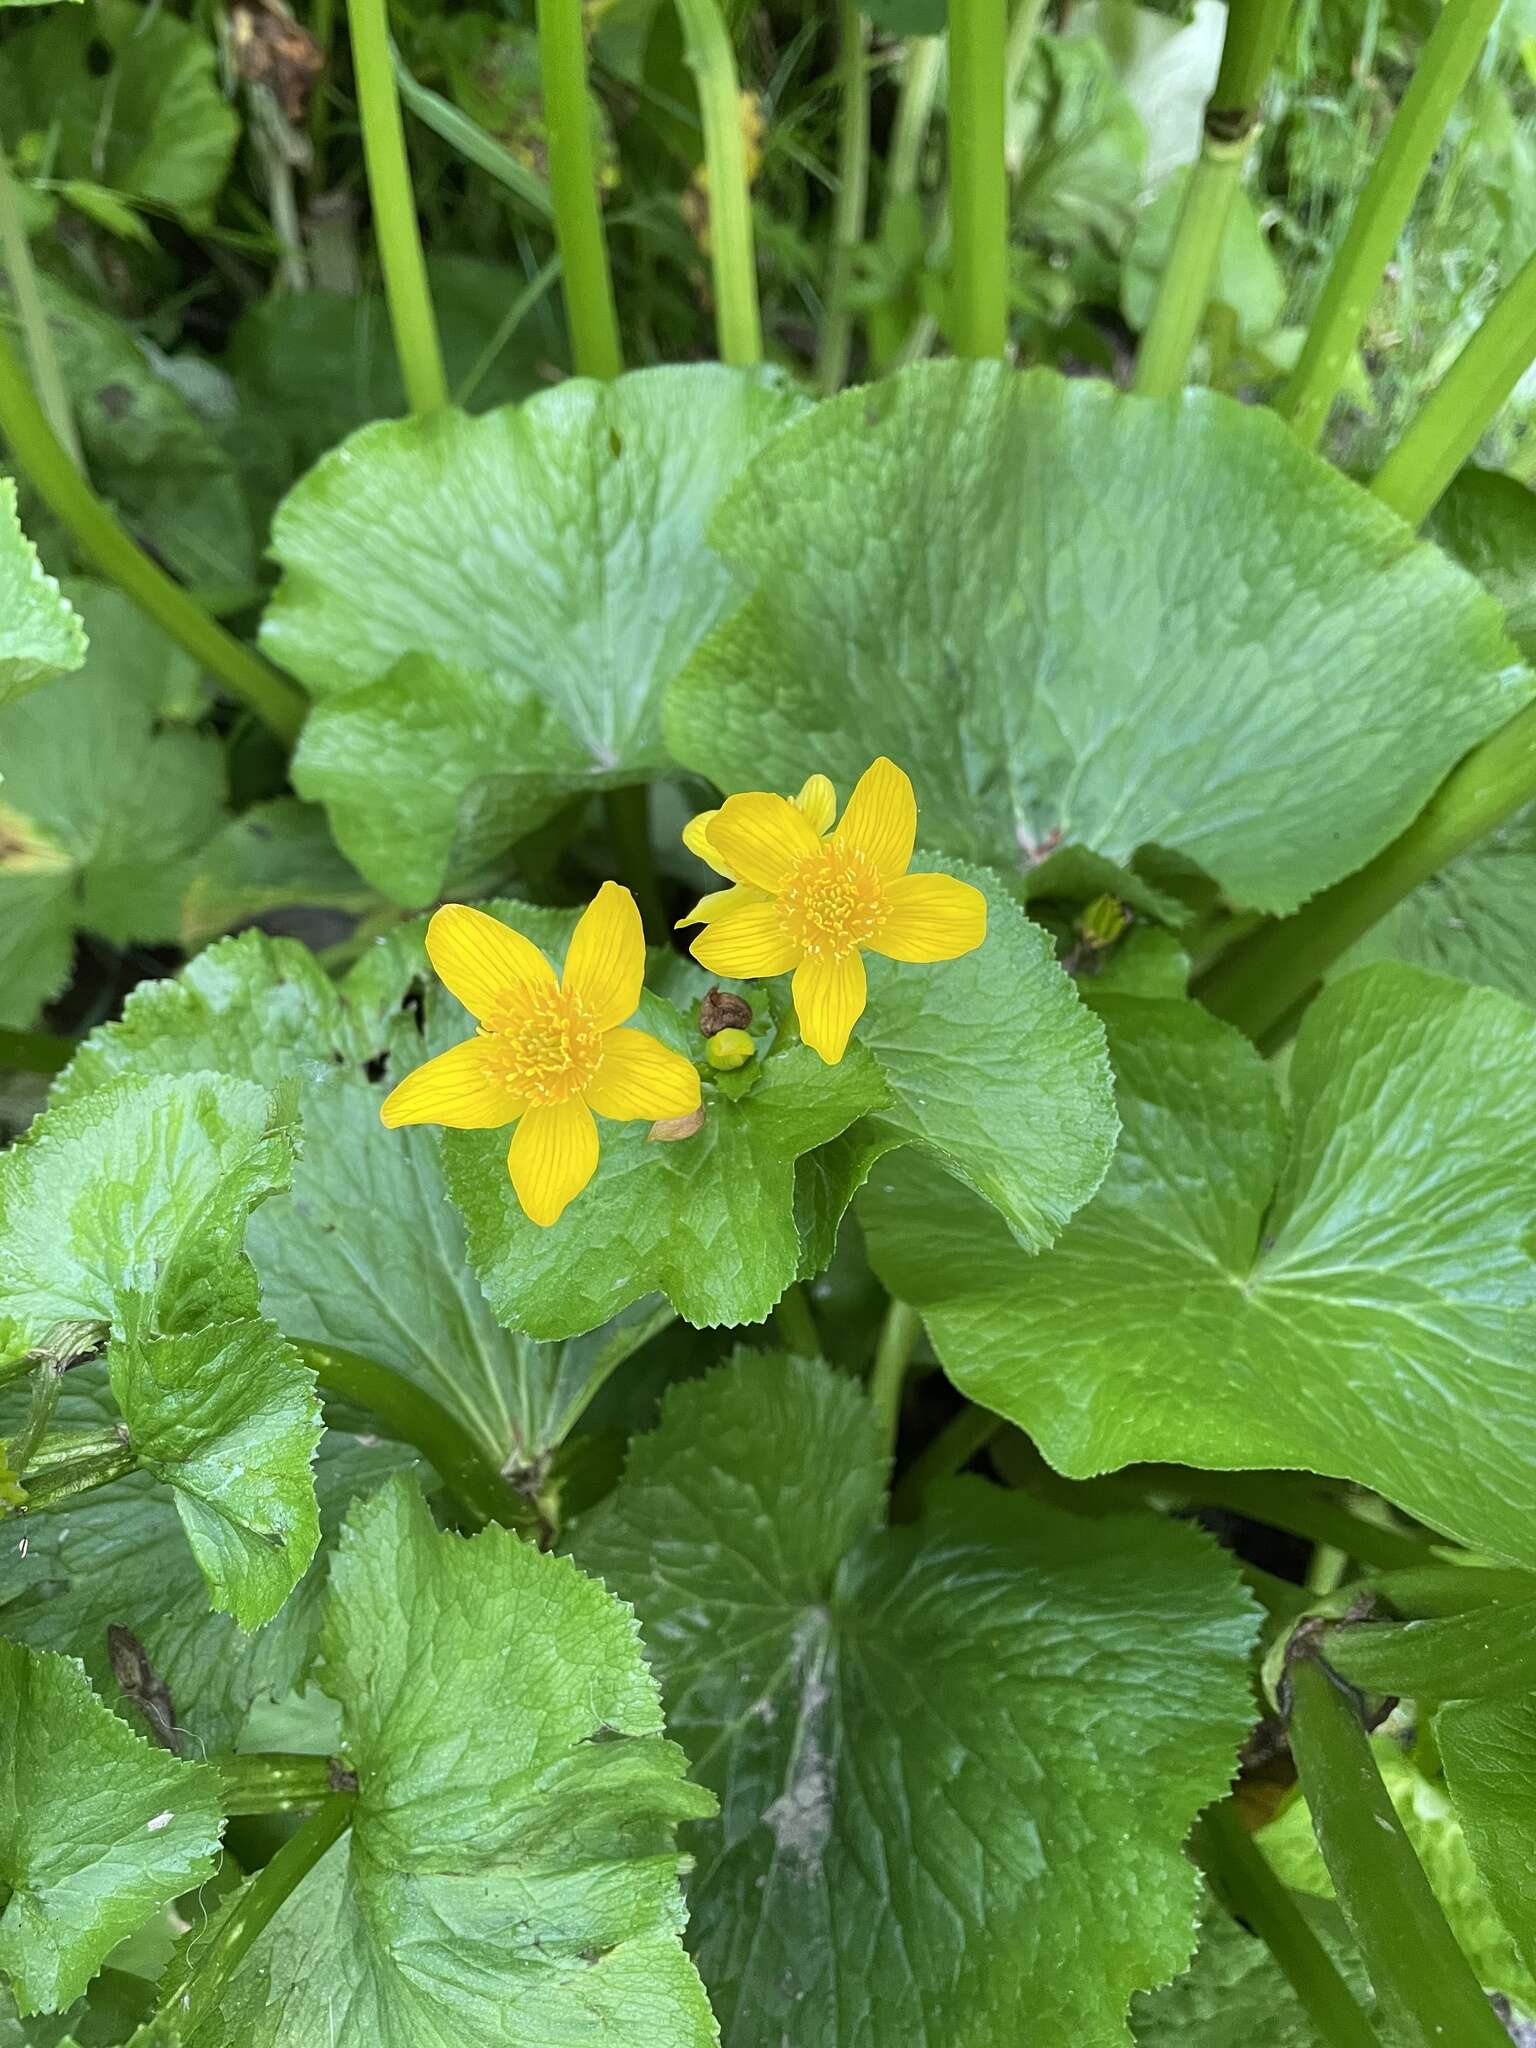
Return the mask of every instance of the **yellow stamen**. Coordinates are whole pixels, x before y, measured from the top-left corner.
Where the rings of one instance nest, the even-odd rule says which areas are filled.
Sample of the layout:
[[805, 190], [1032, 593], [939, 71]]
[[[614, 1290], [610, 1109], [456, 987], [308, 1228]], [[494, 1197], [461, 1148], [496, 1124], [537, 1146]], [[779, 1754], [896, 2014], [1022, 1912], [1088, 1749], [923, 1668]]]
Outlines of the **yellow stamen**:
[[478, 1033], [486, 1066], [498, 1082], [531, 1106], [559, 1104], [582, 1092], [596, 1073], [602, 1057], [602, 1035], [590, 1010], [577, 994], [553, 987], [511, 989], [490, 1008]]
[[842, 959], [876, 937], [888, 918], [884, 884], [878, 870], [860, 849], [833, 842], [804, 858], [790, 871], [776, 900], [783, 932], [811, 958]]

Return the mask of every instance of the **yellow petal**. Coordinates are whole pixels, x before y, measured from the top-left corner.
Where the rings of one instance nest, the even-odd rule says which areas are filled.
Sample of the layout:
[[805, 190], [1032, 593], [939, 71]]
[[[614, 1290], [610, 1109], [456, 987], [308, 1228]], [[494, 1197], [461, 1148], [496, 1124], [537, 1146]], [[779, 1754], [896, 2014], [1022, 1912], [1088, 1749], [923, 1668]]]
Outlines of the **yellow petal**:
[[643, 1119], [654, 1120], [687, 1115], [701, 1105], [700, 1077], [690, 1060], [644, 1031], [620, 1027], [605, 1034], [601, 1063], [584, 1093], [588, 1107], [598, 1115], [617, 1120]]
[[470, 1039], [419, 1066], [392, 1090], [380, 1107], [380, 1119], [389, 1128], [426, 1123], [461, 1129], [495, 1128], [507, 1124], [521, 1113], [524, 1104], [486, 1069], [482, 1040]]
[[578, 1096], [561, 1103], [530, 1107], [517, 1124], [508, 1153], [508, 1172], [521, 1207], [533, 1223], [546, 1227], [555, 1223], [571, 1201], [585, 1189], [597, 1166], [599, 1153], [598, 1133], [591, 1112]]
[[554, 972], [545, 956], [532, 942], [483, 911], [460, 903], [441, 907], [430, 920], [425, 941], [429, 959], [440, 980], [478, 1021], [511, 991], [519, 987], [548, 987], [554, 985]]
[[710, 824], [710, 842], [722, 858], [715, 865], [729, 864], [729, 872], [741, 880], [773, 893], [796, 863], [819, 849], [822, 839], [806, 815], [783, 797], [762, 791], [730, 796]]
[[710, 810], [695, 815], [683, 826], [682, 837], [685, 845], [701, 862], [732, 879], [736, 879], [723, 864], [721, 859], [708, 838], [709, 828], [718, 815], [718, 810]]
[[912, 785], [906, 773], [885, 757], [879, 757], [858, 781], [833, 837], [836, 842], [863, 852], [883, 877], [890, 879], [906, 873], [915, 843], [917, 811]]
[[645, 946], [641, 920], [633, 895], [619, 884], [606, 881], [575, 927], [564, 964], [563, 987], [582, 998], [601, 1031], [617, 1026], [633, 1015], [640, 1002], [645, 966]]
[[805, 782], [793, 801], [796, 807], [804, 813], [820, 835], [831, 829], [836, 813], [836, 795], [833, 783], [823, 774], [812, 774]]
[[791, 987], [802, 1039], [829, 1065], [842, 1060], [852, 1028], [866, 1006], [866, 975], [860, 955], [854, 951], [839, 961], [808, 957], [796, 970]]
[[894, 960], [919, 963], [952, 959], [978, 948], [987, 936], [987, 901], [981, 892], [970, 884], [939, 872], [902, 875], [887, 884], [885, 899], [889, 915], [878, 936], [869, 941], [870, 949]]
[[801, 948], [782, 932], [776, 907], [771, 901], [757, 900], [717, 918], [690, 942], [692, 956], [711, 973], [727, 977], [748, 979], [788, 972], [801, 959]]
[[737, 884], [722, 890], [712, 892], [700, 898], [691, 911], [677, 922], [676, 930], [698, 923], [708, 924], [738, 909], [771, 901], [766, 892]]

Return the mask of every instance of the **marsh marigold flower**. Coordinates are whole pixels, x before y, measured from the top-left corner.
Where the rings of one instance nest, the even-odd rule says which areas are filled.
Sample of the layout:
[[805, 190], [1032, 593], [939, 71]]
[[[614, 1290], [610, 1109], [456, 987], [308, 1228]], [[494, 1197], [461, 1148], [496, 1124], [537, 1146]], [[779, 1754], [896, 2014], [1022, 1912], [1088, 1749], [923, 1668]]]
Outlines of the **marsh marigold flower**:
[[690, 951], [709, 972], [753, 979], [793, 971], [793, 997], [802, 1038], [829, 1064], [840, 1060], [867, 999], [863, 949], [903, 962], [928, 963], [952, 959], [978, 948], [986, 935], [986, 899], [972, 885], [942, 873], [907, 873], [915, 842], [917, 809], [911, 781], [901, 769], [882, 756], [863, 774], [834, 830], [835, 792], [824, 776], [813, 776], [794, 800], [762, 791], [731, 796], [718, 810], [695, 817], [683, 835], [688, 846], [734, 885], [702, 898], [682, 924], [705, 924]]
[[534, 1224], [551, 1226], [590, 1180], [598, 1164], [599, 1140], [594, 1118], [649, 1121], [685, 1116], [701, 1105], [700, 1077], [689, 1059], [627, 1023], [641, 1001], [645, 956], [642, 922], [630, 891], [606, 882], [575, 927], [559, 978], [539, 947], [489, 914], [461, 904], [438, 909], [429, 923], [425, 945], [436, 975], [477, 1021], [476, 1035], [415, 1069], [388, 1096], [379, 1110], [384, 1125], [437, 1124], [459, 1129], [486, 1129], [515, 1123], [506, 1165], [519, 1203]]

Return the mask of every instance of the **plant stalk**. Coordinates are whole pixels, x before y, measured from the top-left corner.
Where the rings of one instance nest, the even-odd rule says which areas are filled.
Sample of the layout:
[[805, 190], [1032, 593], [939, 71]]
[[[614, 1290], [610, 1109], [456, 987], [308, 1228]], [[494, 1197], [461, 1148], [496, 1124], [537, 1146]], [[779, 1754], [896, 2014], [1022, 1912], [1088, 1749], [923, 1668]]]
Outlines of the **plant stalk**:
[[219, 1755], [212, 1759], [223, 1781], [222, 1811], [229, 1816], [273, 1814], [316, 1809], [337, 1789], [351, 1789], [356, 1782], [340, 1759], [302, 1754], [264, 1753]]
[[1319, 1484], [1304, 1476], [1261, 1472], [1210, 1473], [1187, 1468], [1150, 1466], [1135, 1468], [1125, 1476], [1147, 1494], [1164, 1493], [1191, 1505], [1222, 1507], [1318, 1544], [1332, 1546], [1380, 1572], [1413, 1568], [1435, 1563], [1434, 1538], [1426, 1534], [1404, 1533], [1365, 1519], [1319, 1489]]
[[616, 308], [598, 197], [587, 76], [587, 57], [581, 0], [537, 0], [537, 19], [554, 221], [562, 268], [562, 285], [576, 373], [604, 380], [619, 376], [623, 367]]
[[685, 60], [694, 73], [703, 130], [708, 189], [710, 249], [718, 347], [721, 361], [737, 367], [759, 363], [763, 352], [749, 178], [739, 81], [730, 32], [718, 0], [675, 0], [684, 40]]
[[[910, 38], [906, 44], [895, 116], [886, 158], [879, 233], [883, 244], [896, 240], [904, 215], [911, 220], [914, 244], [923, 237], [923, 211], [918, 191], [923, 151], [931, 122], [944, 55], [943, 38], [936, 36]], [[902, 323], [899, 313], [890, 305], [876, 307], [869, 317], [869, 352], [875, 369], [882, 371], [889, 367], [902, 342]]]
[[774, 1309], [773, 1320], [778, 1334], [793, 1354], [809, 1359], [820, 1359], [824, 1354], [819, 1332], [805, 1289], [800, 1283], [792, 1283]]
[[428, 413], [448, 405], [447, 383], [438, 330], [430, 294], [407, 154], [402, 117], [392, 64], [386, 0], [346, 0], [375, 239], [378, 246], [395, 346], [408, 402], [413, 413]]
[[1231, 0], [1218, 77], [1205, 111], [1201, 151], [1186, 184], [1171, 248], [1138, 355], [1133, 388], [1144, 395], [1167, 396], [1182, 388], [1191, 352], [1205, 315], [1221, 245], [1250, 144], [1258, 126], [1260, 95], [1276, 55], [1289, 0]]
[[1315, 1655], [1302, 1648], [1288, 1666], [1286, 1712], [1291, 1746], [1317, 1837], [1341, 1907], [1359, 1945], [1385, 2023], [1407, 2048], [1509, 2048], [1508, 2038], [1455, 1939], [1386, 1793], [1354, 1694], [1343, 1687]]
[[0, 260], [9, 279], [33, 384], [44, 416], [75, 469], [83, 474], [85, 465], [69, 395], [52, 341], [28, 237], [22, 220], [18, 190], [4, 142], [0, 136]]
[[932, 1485], [959, 1472], [1005, 1428], [1004, 1418], [969, 1402], [923, 1447], [892, 1492], [891, 1521], [900, 1523], [917, 1519], [922, 1512], [927, 1492]]
[[537, 1528], [537, 1513], [485, 1459], [469, 1433], [446, 1409], [402, 1374], [339, 1346], [297, 1340], [294, 1346], [329, 1394], [376, 1415], [395, 1439], [413, 1445], [435, 1469], [471, 1527], [480, 1528], [493, 1523], [525, 1533]]
[[114, 1427], [96, 1431], [71, 1431], [45, 1439], [31, 1452], [25, 1466], [26, 1513], [51, 1508], [82, 1493], [107, 1484], [137, 1469], [137, 1455]]
[[840, 97], [839, 180], [833, 215], [828, 281], [816, 376], [820, 388], [830, 395], [840, 390], [848, 375], [853, 325], [848, 299], [856, 253], [863, 239], [867, 206], [870, 144], [870, 109], [866, 23], [856, 0], [838, 0]]
[[867, 1389], [888, 1449], [893, 1455], [900, 1419], [904, 1382], [913, 1351], [922, 1328], [918, 1311], [893, 1297], [889, 1305], [881, 1329]]
[[1209, 1809], [1198, 1822], [1190, 1845], [1195, 1858], [1233, 1915], [1265, 1944], [1306, 2010], [1325, 2048], [1381, 2048], [1379, 2037], [1328, 1954], [1300, 1912], [1291, 1893], [1274, 1874], [1228, 1799]]
[[1306, 1003], [1328, 969], [1365, 933], [1406, 896], [1536, 796], [1536, 703], [1532, 703], [1462, 759], [1408, 830], [1364, 867], [1316, 897], [1290, 917], [1265, 923], [1218, 958], [1195, 985], [1195, 994], [1215, 1014], [1239, 1027], [1265, 1051], [1273, 1051], [1291, 1035]]
[[308, 706], [302, 693], [285, 677], [216, 622], [137, 545], [77, 471], [43, 413], [6, 335], [0, 330], [0, 427], [17, 463], [82, 552], [146, 614], [287, 744], [296, 738]]
[[1536, 256], [1534, 252], [1505, 290], [1385, 460], [1371, 485], [1373, 492], [1412, 525], [1418, 526], [1433, 508], [1507, 400], [1536, 355]]
[[643, 783], [604, 792], [604, 807], [608, 834], [621, 869], [634, 893], [647, 938], [654, 944], [666, 944], [670, 936], [668, 919], [665, 914], [650, 835], [649, 789]]
[[136, 2048], [176, 2048], [202, 2027], [217, 2007], [219, 1995], [239, 1963], [278, 1910], [350, 1825], [355, 1798], [352, 1792], [333, 1792], [260, 1871], [217, 1925], [210, 1941], [196, 1946], [196, 1964], [188, 1968], [185, 1950], [179, 1964], [173, 1964], [158, 2012], [134, 2038]]
[[948, 326], [952, 345], [958, 354], [975, 358], [1002, 357], [1008, 342], [1008, 189], [1004, 151], [1007, 0], [953, 0], [949, 12], [949, 141], [953, 255]]
[[1297, 362], [1275, 404], [1307, 446], [1316, 446], [1343, 381], [1375, 297], [1435, 151], [1500, 8], [1501, 0], [1448, 0], [1440, 12], [1333, 259]]

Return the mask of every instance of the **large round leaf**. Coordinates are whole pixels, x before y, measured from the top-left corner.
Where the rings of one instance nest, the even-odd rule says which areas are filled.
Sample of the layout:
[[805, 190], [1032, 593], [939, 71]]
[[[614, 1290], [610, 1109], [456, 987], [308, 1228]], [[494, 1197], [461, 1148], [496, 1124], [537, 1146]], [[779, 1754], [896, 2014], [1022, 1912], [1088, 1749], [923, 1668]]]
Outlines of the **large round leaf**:
[[[1027, 873], [1059, 847], [1085, 849], [1123, 866], [1152, 846], [1198, 864], [1236, 904], [1281, 914], [1352, 870], [1404, 827], [1454, 760], [1532, 694], [1491, 602], [1475, 583], [1364, 492], [1300, 448], [1278, 419], [1202, 391], [1155, 402], [1040, 371], [1020, 378], [997, 365], [939, 364], [842, 397], [789, 428], [751, 464], [719, 511], [710, 534], [751, 592], [738, 612], [712, 634], [671, 691], [667, 731], [675, 755], [726, 788], [794, 788], [812, 767], [850, 780], [880, 751], [904, 763], [923, 789], [925, 838], [945, 850]], [[1059, 885], [1058, 872], [1038, 867], [1035, 887]]]
[[456, 412], [366, 427], [326, 458], [291, 493], [274, 522], [273, 547], [286, 572], [263, 625], [265, 646], [320, 699], [295, 762], [300, 792], [327, 803], [340, 844], [369, 879], [404, 902], [427, 903], [439, 891], [454, 845], [496, 856], [573, 793], [647, 779], [668, 766], [660, 732], [660, 691], [726, 607], [733, 579], [705, 546], [702, 531], [719, 495], [751, 452], [803, 404], [777, 375], [698, 366], [641, 372], [608, 386], [575, 379], [522, 405], [473, 419]]

